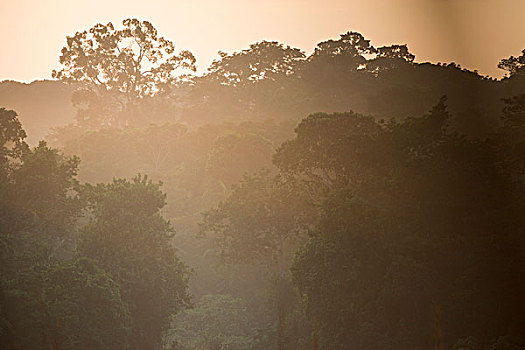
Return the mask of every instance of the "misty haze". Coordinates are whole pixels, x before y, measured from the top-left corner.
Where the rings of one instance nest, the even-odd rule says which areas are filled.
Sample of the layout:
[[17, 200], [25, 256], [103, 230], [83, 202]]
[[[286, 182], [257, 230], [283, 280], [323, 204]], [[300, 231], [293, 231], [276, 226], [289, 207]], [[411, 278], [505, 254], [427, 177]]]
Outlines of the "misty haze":
[[0, 27], [3, 48], [0, 75], [0, 349], [13, 350], [361, 350], [525, 350], [525, 39], [522, 22], [525, 4], [515, 0], [452, 1], [326, 1], [298, 0], [243, 3], [237, 0], [190, 2], [96, 1], [92, 3], [20, 1], [0, 3], [6, 21]]

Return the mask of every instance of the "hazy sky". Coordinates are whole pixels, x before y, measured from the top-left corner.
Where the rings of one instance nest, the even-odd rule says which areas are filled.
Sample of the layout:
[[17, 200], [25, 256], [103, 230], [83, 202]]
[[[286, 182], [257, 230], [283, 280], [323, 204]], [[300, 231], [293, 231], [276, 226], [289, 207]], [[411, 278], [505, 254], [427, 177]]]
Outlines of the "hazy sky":
[[51, 70], [58, 67], [58, 58], [66, 36], [100, 23], [112, 22], [119, 25], [124, 18], [133, 17], [151, 21], [160, 34], [171, 40], [181, 49], [188, 49], [194, 53], [201, 71], [206, 68], [219, 50], [229, 52], [244, 49], [251, 43], [265, 39], [274, 40], [300, 48], [310, 53], [319, 41], [334, 38], [349, 30], [360, 32], [376, 46], [405, 42], [416, 56], [416, 61], [447, 62], [453, 61], [471, 69], [477, 69], [483, 74], [502, 75], [496, 66], [501, 58], [519, 54], [525, 46], [525, 0], [191, 0], [130, 0], [126, 1], [98, 0], [79, 1], [75, 0], [0, 0], [0, 41], [2, 45], [0, 57], [0, 80], [9, 79], [28, 82], [37, 79], [49, 79]]

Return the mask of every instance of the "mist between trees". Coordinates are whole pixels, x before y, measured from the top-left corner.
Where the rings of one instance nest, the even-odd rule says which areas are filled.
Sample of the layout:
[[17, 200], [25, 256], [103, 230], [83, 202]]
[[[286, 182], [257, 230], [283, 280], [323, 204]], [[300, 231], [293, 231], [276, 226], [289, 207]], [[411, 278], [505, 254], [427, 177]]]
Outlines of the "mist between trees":
[[25, 84], [9, 81], [0, 82], [0, 182], [0, 349], [413, 349], [516, 350], [525, 348], [525, 221], [525, 50], [499, 62], [508, 75], [499, 81], [453, 64], [420, 63], [404, 44], [376, 47], [360, 33], [346, 32], [337, 39], [320, 42], [311, 55], [279, 42], [260, 41], [241, 51], [220, 54], [203, 75], [195, 76], [196, 58], [160, 35], [150, 22], [127, 18], [120, 26], [102, 23], [68, 37], [52, 80]]

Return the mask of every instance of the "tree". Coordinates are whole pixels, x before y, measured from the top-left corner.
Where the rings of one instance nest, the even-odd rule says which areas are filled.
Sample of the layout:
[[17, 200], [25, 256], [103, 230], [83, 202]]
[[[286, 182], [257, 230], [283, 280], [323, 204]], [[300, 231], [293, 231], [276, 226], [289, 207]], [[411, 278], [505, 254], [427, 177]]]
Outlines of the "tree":
[[296, 184], [278, 176], [274, 177], [264, 171], [254, 176], [245, 176], [244, 180], [234, 187], [230, 196], [216, 207], [204, 213], [201, 231], [210, 235], [216, 240], [223, 260], [230, 263], [246, 263], [264, 266], [265, 280], [269, 281], [276, 291], [272, 303], [275, 308], [269, 312], [276, 311], [277, 327], [277, 344], [279, 349], [284, 349], [285, 343], [286, 317], [291, 311], [290, 295], [295, 296], [291, 287], [287, 280], [288, 276], [288, 267], [294, 252], [304, 239], [307, 228], [314, 219], [313, 210], [306, 202], [304, 195]]
[[[6, 232], [13, 221], [10, 214], [11, 210], [9, 202], [14, 193], [10, 184], [13, 181], [12, 176], [12, 172], [16, 166], [15, 164], [20, 161], [23, 156], [29, 152], [29, 147], [24, 140], [27, 136], [20, 122], [17, 117], [17, 113], [12, 110], [7, 110], [4, 108], [0, 108], [0, 195], [4, 198], [0, 203], [0, 211], [3, 215], [0, 218], [0, 230]], [[3, 241], [3, 236], [0, 240]]]
[[[5, 172], [9, 161], [15, 159], [20, 159], [29, 149], [24, 140], [27, 136], [20, 122], [17, 117], [17, 113], [12, 110], [7, 110], [4, 108], [0, 108], [0, 165]], [[8, 174], [3, 174], [1, 175], [5, 176]]]
[[318, 44], [311, 58], [321, 57], [326, 56], [334, 58], [340, 56], [347, 57], [351, 59], [359, 58], [363, 62], [363, 55], [375, 53], [375, 48], [370, 44], [370, 40], [366, 40], [362, 34], [355, 32], [346, 32], [348, 33], [341, 34], [339, 40], [329, 40], [318, 43]]
[[503, 118], [504, 126], [507, 127], [517, 129], [525, 127], [525, 94], [521, 94], [512, 97], [503, 99], [505, 105], [503, 109]]
[[333, 80], [338, 78], [338, 75], [344, 74], [345, 75], [354, 73], [360, 68], [364, 68], [366, 61], [366, 55], [370, 55], [375, 53], [376, 49], [370, 44], [370, 40], [366, 40], [362, 34], [355, 32], [349, 32], [341, 34], [339, 40], [328, 40], [318, 43], [313, 53], [307, 59], [307, 63], [301, 71], [301, 75], [305, 75], [311, 79], [315, 79], [316, 77]]
[[510, 76], [514, 76], [521, 75], [525, 72], [524, 67], [525, 69], [525, 48], [521, 55], [517, 57], [511, 56], [508, 58], [502, 59], [499, 63], [497, 67], [503, 70], [507, 71]]
[[496, 133], [499, 142], [505, 150], [506, 165], [509, 171], [511, 171], [516, 178], [522, 178], [525, 173], [525, 162], [523, 157], [525, 150], [525, 94], [521, 94], [503, 99], [504, 104], [502, 116], [503, 125]]
[[241, 299], [235, 298], [229, 295], [204, 295], [192, 309], [185, 310], [176, 316], [173, 321], [174, 327], [167, 338], [167, 343], [174, 343], [173, 347], [176, 349], [186, 350], [207, 349], [226, 349], [237, 350], [252, 349], [254, 341], [254, 330], [250, 322], [246, 307]]
[[174, 43], [158, 35], [157, 31], [150, 22], [133, 19], [124, 19], [122, 29], [115, 29], [112, 23], [96, 25], [87, 31], [79, 32], [67, 38], [67, 45], [63, 48], [59, 61], [63, 68], [52, 72], [52, 77], [68, 82], [80, 83], [81, 88], [75, 93], [72, 100], [78, 109], [77, 119], [80, 124], [91, 126], [123, 126], [136, 120], [141, 116], [136, 115], [136, 105], [141, 99], [167, 93], [172, 85], [177, 79], [175, 74], [186, 70], [195, 71], [195, 57], [188, 51], [175, 52]]
[[78, 184], [76, 177], [78, 158], [62, 156], [57, 150], [49, 148], [43, 141], [31, 150], [23, 141], [25, 134], [14, 112], [1, 109], [0, 114], [1, 161], [0, 171], [2, 178], [0, 188], [0, 348], [47, 349], [51, 348], [72, 349], [95, 347], [99, 349], [126, 349], [129, 330], [129, 321], [127, 307], [120, 297], [120, 287], [111, 276], [87, 259], [76, 259], [73, 255], [77, 221], [83, 207], [78, 197]]
[[161, 345], [164, 333], [168, 329], [171, 316], [188, 304], [189, 298], [187, 290], [188, 278], [188, 268], [177, 258], [175, 250], [170, 241], [173, 235], [173, 230], [169, 222], [161, 216], [160, 210], [166, 203], [166, 195], [160, 191], [159, 185], [140, 175], [131, 180], [115, 179], [111, 184], [86, 185], [83, 192], [92, 216], [91, 222], [83, 228], [78, 248], [79, 254], [94, 260], [120, 284], [123, 301], [127, 303], [131, 318], [131, 332], [130, 345], [132, 349], [155, 349]]
[[281, 109], [282, 105], [286, 105], [287, 97], [292, 92], [287, 89], [305, 60], [305, 55], [301, 50], [273, 41], [262, 41], [253, 44], [247, 49], [229, 54], [219, 51], [219, 58], [213, 61], [206, 74], [202, 77], [195, 80], [195, 84], [189, 89], [186, 101], [190, 102], [183, 113], [185, 119], [189, 122], [197, 121], [201, 123], [209, 118], [225, 120], [241, 118], [245, 120], [253, 117], [287, 115], [289, 111]]
[[297, 253], [291, 269], [294, 280], [304, 297], [308, 314], [319, 330], [321, 347], [327, 349], [354, 348], [424, 348], [433, 327], [432, 307], [437, 304], [442, 311], [441, 325], [445, 331], [445, 343], [452, 344], [463, 334], [476, 335], [485, 345], [501, 334], [517, 334], [523, 325], [523, 302], [519, 299], [525, 285], [522, 276], [523, 262], [519, 252], [523, 224], [520, 215], [523, 192], [505, 164], [501, 148], [492, 141], [471, 140], [447, 132], [448, 114], [444, 98], [426, 115], [401, 122], [380, 123], [352, 113], [319, 114], [305, 119], [297, 129], [297, 138], [283, 145], [276, 156], [277, 164], [290, 175], [307, 179], [327, 189], [322, 197], [320, 219], [308, 242]]
[[14, 244], [21, 236], [26, 235], [48, 245], [60, 245], [69, 238], [76, 219], [80, 216], [81, 204], [77, 196], [78, 184], [76, 177], [80, 160], [75, 156], [67, 157], [61, 154], [55, 149], [49, 148], [45, 142], [41, 141], [37, 147], [30, 149], [23, 140], [26, 134], [16, 116], [16, 112], [0, 109], [0, 141], [2, 145], [0, 149], [0, 174], [2, 178], [0, 185], [0, 228], [1, 238]]
[[414, 60], [416, 56], [409, 52], [407, 45], [397, 45], [385, 46], [377, 48], [375, 52], [375, 58], [370, 60], [366, 64], [367, 70], [378, 74], [383, 71], [398, 68], [408, 64], [409, 66]]
[[245, 85], [263, 80], [274, 80], [280, 77], [285, 77], [294, 74], [299, 64], [304, 60], [305, 56], [301, 50], [272, 41], [263, 41], [250, 45], [249, 49], [234, 53], [229, 55], [223, 52], [219, 52], [220, 59], [213, 62], [210, 67], [206, 77], [217, 81], [221, 84], [233, 86]]
[[385, 58], [399, 58], [404, 60], [408, 62], [414, 62], [415, 56], [409, 52], [407, 45], [404, 45], [397, 45], [385, 46], [377, 48], [376, 52], [378, 57]]
[[246, 134], [232, 133], [228, 133], [217, 137], [212, 148], [208, 154], [206, 165], [207, 170], [224, 185], [228, 188], [232, 185], [242, 180], [243, 174], [256, 172], [263, 168], [268, 168], [272, 166], [271, 161], [271, 156], [273, 152], [273, 145], [271, 141], [260, 135], [250, 133]]
[[274, 164], [284, 173], [301, 179], [310, 190], [311, 198], [320, 197], [326, 189], [336, 185], [340, 186], [351, 181], [360, 181], [363, 177], [357, 174], [350, 179], [348, 169], [352, 169], [356, 173], [365, 168], [355, 168], [359, 161], [377, 162], [382, 150], [373, 141], [381, 130], [381, 126], [371, 117], [352, 112], [327, 114], [323, 113], [315, 113], [302, 120], [296, 129], [296, 138], [283, 143], [277, 150], [274, 156]]
[[309, 219], [308, 204], [304, 202], [304, 198], [294, 183], [288, 182], [283, 178], [271, 176], [268, 171], [263, 171], [253, 176], [247, 176], [238, 184], [233, 186], [232, 193], [216, 207], [204, 213], [201, 228], [202, 234], [210, 234], [217, 242], [222, 258], [226, 261], [232, 263], [252, 263], [266, 265], [277, 274], [284, 275], [288, 264], [298, 243], [308, 227]]
[[0, 332], [0, 342], [2, 348], [45, 349], [53, 348], [62, 349], [94, 348], [99, 349], [127, 349], [130, 323], [128, 310], [120, 295], [120, 287], [109, 274], [97, 267], [93, 261], [82, 258], [71, 262], [43, 261], [29, 269], [21, 269], [15, 278], [3, 280], [1, 297], [2, 315], [6, 321]]

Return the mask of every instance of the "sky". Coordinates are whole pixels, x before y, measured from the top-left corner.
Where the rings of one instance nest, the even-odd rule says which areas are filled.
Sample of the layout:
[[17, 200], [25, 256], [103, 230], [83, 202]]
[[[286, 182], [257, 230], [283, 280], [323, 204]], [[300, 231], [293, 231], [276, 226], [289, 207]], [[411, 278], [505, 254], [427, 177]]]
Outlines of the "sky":
[[398, 44], [407, 44], [411, 52], [415, 54], [417, 62], [455, 62], [466, 68], [479, 70], [480, 74], [500, 77], [504, 73], [496, 67], [499, 60], [513, 55], [518, 56], [525, 47], [525, 0], [141, 0], [83, 0], [0, 0], [0, 80], [14, 80], [26, 82], [51, 78], [51, 70], [59, 68], [58, 59], [67, 36], [91, 28], [94, 24], [112, 22], [117, 28], [126, 17], [150, 21], [157, 29], [159, 34], [173, 41], [178, 49], [189, 49], [196, 56], [199, 72], [203, 72], [217, 55], [218, 50], [229, 52], [245, 49], [252, 43], [263, 40], [274, 40], [304, 50], [307, 54], [312, 52], [318, 42], [329, 39], [337, 39], [339, 35], [348, 31], [359, 31], [375, 46]]

